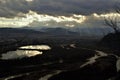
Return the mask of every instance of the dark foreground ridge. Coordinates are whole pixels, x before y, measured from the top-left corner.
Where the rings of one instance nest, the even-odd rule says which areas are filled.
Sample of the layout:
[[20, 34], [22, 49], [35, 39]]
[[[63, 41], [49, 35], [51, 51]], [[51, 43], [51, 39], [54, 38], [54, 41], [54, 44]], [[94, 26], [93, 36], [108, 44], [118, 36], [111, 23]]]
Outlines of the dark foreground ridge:
[[80, 80], [106, 80], [113, 76], [115, 76], [117, 74], [116, 67], [116, 63], [115, 65], [116, 61], [116, 58], [113, 56], [105, 56], [107, 57], [102, 57], [96, 60], [96, 62], [90, 65], [88, 65], [82, 68], [76, 70], [63, 72], [59, 74], [54, 76], [47, 80], [77, 80], [75, 79]]
[[[52, 50], [47, 51], [42, 55], [36, 56], [29, 58], [18, 59], [8, 60], [0, 60], [0, 74], [1, 80], [7, 79], [4, 77], [14, 76], [12, 75], [17, 75], [21, 74], [21, 76], [16, 76], [12, 78], [8, 79], [9, 80], [43, 80], [42, 77], [45, 77], [46, 75], [53, 74], [54, 71], [60, 70], [61, 72], [61, 73], [54, 75], [45, 79], [44, 80], [76, 80], [74, 79], [83, 80], [107, 80], [113, 78], [115, 79], [113, 80], [119, 80], [119, 72], [117, 72], [116, 61], [117, 63], [118, 58], [114, 55], [103, 55], [103, 53], [92, 50], [80, 48], [72, 48], [67, 46], [66, 48], [58, 47], [52, 48]], [[87, 66], [81, 66], [84, 64], [90, 61], [87, 59], [94, 58], [95, 56], [95, 54], [98, 58], [93, 59], [93, 62], [86, 65]]]
[[102, 46], [112, 48], [110, 49], [120, 50], [120, 32], [116, 33], [111, 33], [107, 35], [101, 40], [100, 45]]
[[[120, 33], [112, 33], [107, 35], [101, 40], [99, 45], [103, 47], [107, 47], [108, 52], [101, 49], [99, 49], [99, 46], [95, 48], [91, 48], [92, 45], [93, 47], [93, 42], [95, 45], [95, 41], [98, 42], [95, 40], [87, 39], [86, 41], [84, 40], [79, 40], [81, 39], [77, 37], [79, 36], [72, 38], [73, 37], [66, 38], [66, 36], [60, 38], [54, 37], [49, 36], [50, 39], [48, 41], [48, 34], [45, 38], [45, 36], [40, 36], [41, 34], [43, 35], [44, 33], [45, 32], [40, 33], [38, 32], [34, 34], [34, 33], [33, 31], [29, 31], [27, 32], [32, 34], [34, 35], [30, 36], [26, 36], [28, 37], [24, 39], [24, 37], [17, 36], [14, 34], [15, 33], [8, 34], [11, 35], [9, 41], [8, 38], [5, 38], [8, 42], [4, 42], [3, 43], [1, 39], [0, 52], [1, 55], [6, 52], [11, 51], [18, 50], [19, 47], [26, 45], [36, 45], [45, 44], [43, 43], [50, 45], [51, 49], [51, 50], [43, 51], [43, 53], [44, 54], [31, 57], [26, 57], [18, 59], [10, 59], [6, 60], [0, 59], [0, 80], [120, 80], [120, 68], [119, 61], [120, 61], [118, 56], [120, 56], [120, 52], [119, 48], [120, 44]], [[117, 50], [117, 56], [114, 52], [110, 52], [110, 50]], [[61, 71], [59, 73], [55, 74], [53, 74], [57, 71]], [[9, 46], [5, 46], [3, 46], [7, 44], [8, 45], [8, 43], [9, 43]], [[11, 29], [8, 29], [8, 31], [11, 31]], [[82, 46], [86, 44], [88, 46]], [[24, 33], [21, 34], [21, 31], [20, 32], [21, 36]], [[39, 34], [39, 38], [38, 39], [38, 35], [36, 34]], [[15, 35], [14, 37], [12, 34], [13, 34]], [[67, 31], [62, 31], [65, 32]], [[22, 38], [23, 40], [20, 39]], [[13, 43], [10, 42], [12, 41]], [[10, 45], [13, 44], [15, 45]]]

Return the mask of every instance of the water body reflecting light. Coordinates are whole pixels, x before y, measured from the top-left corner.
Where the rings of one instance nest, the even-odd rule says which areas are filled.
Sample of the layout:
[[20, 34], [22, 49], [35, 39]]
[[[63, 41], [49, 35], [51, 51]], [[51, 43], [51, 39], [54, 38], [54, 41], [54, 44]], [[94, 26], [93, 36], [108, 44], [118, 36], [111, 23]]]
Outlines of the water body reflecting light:
[[0, 59], [13, 59], [26, 57], [30, 57], [42, 54], [42, 52], [36, 51], [32, 51], [24, 50], [26, 51], [22, 50], [18, 50], [14, 51], [11, 51], [4, 54], [2, 54], [2, 58]]
[[[48, 50], [52, 48], [46, 45], [31, 45], [29, 46], [23, 46], [18, 49], [22, 49], [23, 50], [10, 51], [1, 55], [2, 57], [0, 59], [7, 59], [5, 60], [10, 59], [14, 59], [26, 57], [30, 57], [43, 54], [43, 52], [41, 51], [36, 51], [39, 50]], [[37, 49], [35, 50], [29, 50], [30, 49]], [[24, 50], [24, 49], [28, 49], [28, 50]]]
[[22, 49], [33, 49], [46, 50], [50, 50], [52, 48], [50, 46], [46, 45], [32, 45], [28, 46], [23, 46], [19, 48]]

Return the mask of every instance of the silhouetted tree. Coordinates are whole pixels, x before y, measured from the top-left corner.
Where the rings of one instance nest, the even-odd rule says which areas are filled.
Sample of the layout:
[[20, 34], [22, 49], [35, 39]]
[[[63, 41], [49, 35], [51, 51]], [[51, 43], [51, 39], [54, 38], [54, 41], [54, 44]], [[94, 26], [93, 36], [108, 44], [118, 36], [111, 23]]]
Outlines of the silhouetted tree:
[[104, 18], [105, 24], [113, 29], [115, 33], [118, 33], [120, 29], [119, 25], [120, 21], [119, 17], [120, 13], [120, 7], [118, 6], [116, 6], [115, 9], [116, 14], [114, 14], [114, 13], [109, 16], [105, 17]]

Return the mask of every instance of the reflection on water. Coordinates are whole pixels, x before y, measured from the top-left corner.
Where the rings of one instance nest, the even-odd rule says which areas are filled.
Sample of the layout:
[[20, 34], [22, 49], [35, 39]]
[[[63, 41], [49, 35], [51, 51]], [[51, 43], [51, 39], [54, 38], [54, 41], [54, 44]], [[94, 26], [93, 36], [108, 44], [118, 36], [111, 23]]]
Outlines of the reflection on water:
[[76, 45], [74, 44], [70, 44], [70, 47], [75, 48], [76, 48]]
[[96, 50], [94, 50], [98, 53], [96, 54], [92, 57], [87, 59], [89, 61], [80, 66], [81, 68], [87, 65], [92, 64], [96, 62], [96, 58], [97, 59], [104, 56], [108, 56], [108, 54], [101, 51]]
[[32, 45], [28, 46], [23, 46], [19, 48], [22, 49], [33, 49], [46, 50], [50, 50], [52, 48], [50, 46], [46, 45]]
[[119, 57], [116, 63], [117, 71], [120, 71], [120, 57]]
[[19, 58], [28, 57], [35, 56], [43, 53], [38, 51], [34, 51], [22, 50], [17, 50], [15, 51], [11, 51], [4, 54], [2, 54], [2, 58], [0, 59], [12, 59]]
[[[10, 51], [4, 54], [2, 54], [2, 57], [0, 59], [14, 59], [18, 58], [29, 57], [39, 55], [43, 53], [44, 52], [36, 51], [39, 50], [48, 50], [52, 48], [46, 45], [32, 45], [34, 46], [31, 45], [29, 46], [23, 46], [18, 49], [24, 49], [22, 50]], [[37, 49], [35, 50], [23, 50], [25, 49]]]
[[1, 79], [0, 77], [0, 80], [18, 80], [14, 78], [16, 78], [29, 75], [31, 73], [22, 73], [24, 74], [15, 75], [4, 78]]
[[59, 71], [55, 71], [54, 73], [46, 75], [46, 76], [40, 78], [39, 80], [47, 80], [51, 77], [62, 72], [63, 71], [57, 70]]
[[[36, 79], [36, 77], [34, 75], [40, 76], [39, 75], [42, 75], [37, 73], [37, 72], [28, 72], [28, 73], [19, 74], [19, 75], [13, 75], [13, 76], [9, 76], [9, 77], [3, 78], [2, 79], [0, 78], [0, 80], [17, 80], [19, 78], [24, 76], [27, 76], [28, 78], [27, 80], [29, 80], [31, 76], [31, 73], [34, 74], [32, 77], [34, 76], [34, 78], [35, 80], [48, 80], [51, 77], [55, 75], [56, 75], [62, 72], [61, 70], [58, 70], [50, 73], [51, 73], [47, 74], [44, 76], [39, 78], [39, 79]], [[32, 78], [31, 80], [33, 80]], [[28, 76], [29, 76], [29, 77]], [[20, 79], [19, 79], [20, 80]]]

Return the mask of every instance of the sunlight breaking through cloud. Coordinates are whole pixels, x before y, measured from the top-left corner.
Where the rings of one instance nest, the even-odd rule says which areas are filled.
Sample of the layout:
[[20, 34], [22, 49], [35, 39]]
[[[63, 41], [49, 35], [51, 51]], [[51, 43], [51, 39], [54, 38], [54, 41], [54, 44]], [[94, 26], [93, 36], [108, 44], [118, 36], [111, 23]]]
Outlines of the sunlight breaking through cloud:
[[104, 17], [108, 18], [109, 17], [116, 17], [114, 16], [119, 17], [120, 17], [120, 14], [118, 13], [113, 13], [101, 14], [99, 15], [95, 13], [93, 15], [96, 17], [100, 18], [100, 17], [104, 18]]
[[25, 14], [17, 14], [20, 15], [24, 16], [22, 17], [18, 17], [10, 18], [0, 17], [0, 26], [5, 27], [16, 27], [29, 26], [29, 24], [35, 22], [33, 21], [41, 22], [39, 23], [44, 22], [49, 22], [53, 21], [57, 23], [66, 22], [72, 22], [79, 23], [79, 24], [85, 21], [86, 17], [81, 15], [73, 15], [68, 17], [64, 16], [54, 16], [43, 14], [39, 14], [33, 11], [29, 11], [29, 13]]
[[95, 27], [93, 26], [101, 26], [104, 20], [104, 17], [109, 17], [109, 16], [113, 17], [114, 16], [118, 16], [118, 18], [120, 18], [120, 14], [114, 13], [100, 14], [94, 13], [91, 15], [78, 15], [74, 14], [70, 16], [56, 16], [44, 14], [38, 14], [38, 13], [33, 11], [29, 11], [29, 12], [25, 14], [26, 13], [20, 13], [15, 17], [12, 18], [0, 17], [0, 27], [17, 27], [17, 28], [26, 26], [35, 27], [47, 26], [50, 27], [48, 26], [53, 27], [70, 27], [83, 26], [81, 27], [87, 26], [87, 27], [91, 26]]

